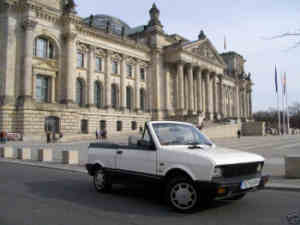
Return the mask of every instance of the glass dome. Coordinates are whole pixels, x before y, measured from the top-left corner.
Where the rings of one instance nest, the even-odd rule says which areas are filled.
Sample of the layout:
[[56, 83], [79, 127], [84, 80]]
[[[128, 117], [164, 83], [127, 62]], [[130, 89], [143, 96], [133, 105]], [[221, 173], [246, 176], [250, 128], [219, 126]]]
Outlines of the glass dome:
[[[94, 15], [92, 23], [92, 26], [99, 29], [105, 30], [108, 22], [110, 22], [111, 26], [112, 33], [119, 35], [121, 35], [122, 29], [123, 26], [125, 29], [125, 34], [127, 34], [130, 29], [130, 27], [123, 21], [115, 17], [114, 17], [107, 15]], [[91, 17], [87, 17], [89, 18], [85, 18], [84, 21], [85, 23], [90, 24], [91, 20]]]

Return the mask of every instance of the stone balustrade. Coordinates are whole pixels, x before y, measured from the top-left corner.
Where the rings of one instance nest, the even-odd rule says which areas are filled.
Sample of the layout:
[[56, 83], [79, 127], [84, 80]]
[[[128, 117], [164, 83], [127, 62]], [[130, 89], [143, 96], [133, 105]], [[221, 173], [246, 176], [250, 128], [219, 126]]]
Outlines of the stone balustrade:
[[79, 155], [78, 151], [63, 151], [62, 154], [62, 160], [64, 164], [70, 164], [74, 165], [79, 164]]
[[285, 176], [288, 178], [300, 178], [300, 155], [289, 155], [285, 156]]
[[38, 152], [38, 157], [39, 161], [47, 162], [51, 162], [53, 157], [52, 150], [53, 149], [40, 149]]
[[21, 160], [31, 160], [31, 149], [29, 148], [21, 148], [17, 150], [17, 158]]
[[12, 147], [3, 147], [1, 148], [0, 149], [0, 156], [4, 158], [14, 158], [13, 149]]

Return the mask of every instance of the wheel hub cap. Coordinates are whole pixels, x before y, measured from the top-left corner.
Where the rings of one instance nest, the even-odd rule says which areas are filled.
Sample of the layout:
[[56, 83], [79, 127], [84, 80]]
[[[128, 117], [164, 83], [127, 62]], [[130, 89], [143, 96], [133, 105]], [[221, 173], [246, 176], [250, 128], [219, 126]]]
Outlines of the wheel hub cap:
[[170, 195], [171, 193], [171, 201], [174, 206], [180, 209], [189, 209], [193, 207], [196, 204], [197, 200], [197, 193], [195, 189], [191, 184], [187, 183], [177, 183], [172, 189]]
[[103, 186], [104, 178], [102, 173], [99, 173], [96, 175], [95, 182], [98, 188], [102, 188]]

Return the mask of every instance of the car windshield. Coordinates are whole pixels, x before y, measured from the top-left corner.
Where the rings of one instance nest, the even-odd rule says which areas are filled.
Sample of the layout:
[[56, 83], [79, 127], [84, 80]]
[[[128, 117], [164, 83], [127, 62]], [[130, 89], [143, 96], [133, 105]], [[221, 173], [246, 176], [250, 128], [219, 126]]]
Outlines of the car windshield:
[[158, 124], [153, 124], [153, 126], [155, 133], [159, 140], [161, 145], [207, 145], [211, 146], [213, 143], [207, 138], [202, 134], [200, 132], [198, 129], [190, 125], [185, 124], [165, 123], [160, 123], [162, 124], [156, 123]]

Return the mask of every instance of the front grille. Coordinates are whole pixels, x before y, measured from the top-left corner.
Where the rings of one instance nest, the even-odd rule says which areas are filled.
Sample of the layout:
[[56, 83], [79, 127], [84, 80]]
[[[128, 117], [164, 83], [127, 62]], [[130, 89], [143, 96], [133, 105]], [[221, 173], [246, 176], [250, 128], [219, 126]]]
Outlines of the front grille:
[[226, 178], [230, 178], [235, 177], [249, 175], [258, 173], [257, 172], [257, 167], [259, 163], [260, 162], [255, 162], [257, 163], [250, 163], [240, 164], [221, 166], [221, 167], [223, 171], [223, 177]]

